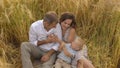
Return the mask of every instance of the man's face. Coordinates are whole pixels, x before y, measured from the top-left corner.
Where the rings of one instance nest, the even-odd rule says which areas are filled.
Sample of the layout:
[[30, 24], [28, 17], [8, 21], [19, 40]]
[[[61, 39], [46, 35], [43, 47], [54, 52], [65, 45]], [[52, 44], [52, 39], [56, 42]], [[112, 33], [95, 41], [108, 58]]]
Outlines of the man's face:
[[52, 24], [48, 24], [47, 29], [49, 30], [53, 28], [56, 28], [56, 24], [58, 23], [54, 22]]

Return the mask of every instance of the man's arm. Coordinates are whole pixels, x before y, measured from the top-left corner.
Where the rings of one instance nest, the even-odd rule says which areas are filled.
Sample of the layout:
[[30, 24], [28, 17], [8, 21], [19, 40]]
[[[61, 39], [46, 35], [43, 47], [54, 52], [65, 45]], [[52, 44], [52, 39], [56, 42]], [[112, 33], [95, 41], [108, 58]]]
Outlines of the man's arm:
[[[41, 58], [41, 62], [42, 60], [44, 62], [49, 60], [50, 56], [56, 52], [58, 50], [59, 44], [61, 41], [59, 41], [63, 39], [62, 38], [61, 27], [59, 23], [58, 23], [54, 31], [54, 35], [55, 34], [53, 38], [53, 42], [54, 41], [58, 43], [55, 43], [55, 47], [54, 45], [51, 50]], [[45, 58], [46, 56], [46, 60]]]
[[54, 43], [56, 42], [59, 43], [63, 42], [59, 39], [58, 38], [56, 35], [52, 34], [48, 35], [47, 39], [42, 41], [37, 41], [37, 46], [39, 46], [43, 44], [50, 43]]
[[53, 32], [55, 33], [53, 33], [55, 37], [54, 39], [56, 42], [54, 46], [51, 48], [54, 49], [56, 51], [58, 51], [59, 46], [62, 41], [62, 38], [61, 27], [59, 23], [56, 25], [56, 27]]
[[[54, 49], [49, 50], [43, 57], [42, 55], [41, 61], [44, 62], [48, 61], [52, 55], [56, 52]], [[58, 42], [56, 40], [58, 39], [56, 35], [50, 35], [48, 36], [48, 40], [49, 40], [52, 42]], [[51, 40], [52, 40], [53, 41], [51, 41]]]
[[43, 44], [51, 43], [53, 41], [49, 39], [48, 39], [41, 41], [37, 41], [37, 46], [39, 46]]
[[48, 36], [46, 40], [39, 40], [38, 42], [37, 38], [38, 38], [35, 31], [33, 27], [31, 25], [29, 33], [29, 41], [33, 44], [37, 46], [39, 46], [43, 44], [51, 43], [54, 42], [54, 36]]
[[47, 55], [50, 56], [56, 52], [55, 50], [51, 49], [52, 50], [48, 51]]
[[53, 40], [49, 38], [48, 38], [45, 40], [37, 41], [39, 40], [33, 40], [37, 37], [31, 34], [30, 41], [32, 43], [37, 46], [39, 46], [43, 44], [51, 43]]
[[56, 52], [55, 50], [51, 49], [51, 50], [46, 53], [46, 54], [42, 56], [41, 61], [41, 62], [45, 62], [49, 60], [52, 55]]

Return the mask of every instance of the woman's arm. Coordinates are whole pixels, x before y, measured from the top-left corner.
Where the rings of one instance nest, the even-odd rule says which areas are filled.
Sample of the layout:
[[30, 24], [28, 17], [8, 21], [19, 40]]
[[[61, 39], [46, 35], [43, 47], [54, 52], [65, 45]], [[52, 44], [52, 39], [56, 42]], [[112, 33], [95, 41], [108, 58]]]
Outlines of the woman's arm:
[[73, 28], [71, 28], [70, 31], [68, 38], [68, 41], [66, 42], [71, 43], [73, 41], [74, 41], [76, 34], [75, 29]]
[[73, 57], [73, 55], [69, 52], [68, 51], [65, 46], [64, 48], [63, 46], [63, 51], [65, 55], [69, 57]]
[[63, 51], [66, 56], [71, 57], [72, 57], [72, 54], [68, 52], [68, 51], [65, 45], [65, 42], [61, 42], [59, 47], [59, 51]]

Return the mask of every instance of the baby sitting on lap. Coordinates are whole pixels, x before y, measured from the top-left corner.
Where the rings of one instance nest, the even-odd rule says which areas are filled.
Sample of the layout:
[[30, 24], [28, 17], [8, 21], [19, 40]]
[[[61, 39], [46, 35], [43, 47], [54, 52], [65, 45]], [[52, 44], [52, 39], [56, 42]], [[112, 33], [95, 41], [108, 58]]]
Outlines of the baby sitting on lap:
[[66, 43], [62, 42], [59, 48], [60, 51], [62, 51], [58, 54], [57, 59], [55, 64], [55, 68], [71, 68], [71, 64], [72, 60], [75, 56], [75, 53], [76, 55], [77, 51], [82, 50], [83, 47], [85, 43], [81, 38], [76, 38], [75, 41], [71, 42], [73, 43], [65, 44]]

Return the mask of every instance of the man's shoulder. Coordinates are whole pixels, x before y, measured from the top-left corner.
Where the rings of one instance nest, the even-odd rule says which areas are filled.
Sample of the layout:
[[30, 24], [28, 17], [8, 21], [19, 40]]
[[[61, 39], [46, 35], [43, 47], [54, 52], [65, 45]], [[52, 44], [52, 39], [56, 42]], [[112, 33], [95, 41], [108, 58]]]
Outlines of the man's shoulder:
[[56, 25], [56, 29], [61, 29], [61, 26], [58, 22]]
[[57, 23], [57, 25], [55, 25], [60, 27], [61, 26], [60, 23]]
[[31, 27], [35, 27], [41, 25], [43, 22], [43, 20], [39, 20], [34, 22], [31, 24]]

